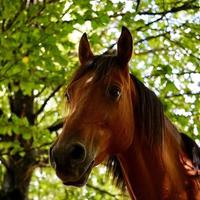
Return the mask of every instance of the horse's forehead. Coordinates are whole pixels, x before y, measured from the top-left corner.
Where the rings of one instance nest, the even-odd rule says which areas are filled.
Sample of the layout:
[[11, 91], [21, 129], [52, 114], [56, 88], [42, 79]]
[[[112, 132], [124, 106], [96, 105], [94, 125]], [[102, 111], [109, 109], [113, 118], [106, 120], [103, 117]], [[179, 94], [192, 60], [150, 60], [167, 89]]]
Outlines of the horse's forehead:
[[116, 68], [112, 70], [110, 75], [111, 79], [116, 80], [114, 81], [125, 82], [127, 77], [125, 75], [123, 71], [118, 68]]
[[[122, 83], [125, 81], [126, 81], [126, 76], [124, 76], [124, 74], [122, 70], [120, 70], [120, 68], [116, 66], [112, 66], [110, 70], [108, 70], [105, 74], [101, 74], [100, 78], [98, 72], [93, 71], [95, 72], [93, 74], [88, 76], [87, 81], [88, 82], [92, 81], [93, 79], [95, 84], [96, 77], [98, 79], [96, 80], [100, 80], [96, 82], [106, 83], [104, 84], [108, 83], [108, 84], [113, 81], [117, 82]], [[109, 65], [108, 67], [110, 67]]]
[[[72, 82], [69, 86], [69, 88], [83, 89], [90, 89], [96, 87], [100, 87], [98, 86], [103, 85], [105, 86], [111, 83], [116, 82], [114, 83], [124, 84], [127, 80], [127, 75], [126, 77], [121, 69], [116, 66], [112, 66], [106, 73], [99, 74], [98, 70], [95, 70], [89, 71], [81, 76], [78, 80]], [[108, 67], [110, 67], [109, 65]]]

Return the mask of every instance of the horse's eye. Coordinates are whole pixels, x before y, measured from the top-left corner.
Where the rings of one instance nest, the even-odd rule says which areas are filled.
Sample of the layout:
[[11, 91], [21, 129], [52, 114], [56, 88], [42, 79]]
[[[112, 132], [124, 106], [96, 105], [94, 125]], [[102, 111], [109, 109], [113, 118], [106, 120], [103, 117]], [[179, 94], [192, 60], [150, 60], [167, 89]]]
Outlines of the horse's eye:
[[108, 88], [108, 93], [110, 97], [114, 100], [117, 100], [121, 95], [121, 91], [120, 87], [116, 86], [117, 85], [113, 85]]

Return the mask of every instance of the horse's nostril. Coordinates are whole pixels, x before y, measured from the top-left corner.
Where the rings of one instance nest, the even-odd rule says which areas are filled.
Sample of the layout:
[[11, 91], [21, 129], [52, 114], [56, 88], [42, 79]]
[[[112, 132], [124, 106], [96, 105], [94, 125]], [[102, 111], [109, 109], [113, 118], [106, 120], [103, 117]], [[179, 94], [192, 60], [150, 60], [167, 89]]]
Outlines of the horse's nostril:
[[61, 148], [57, 146], [52, 147], [50, 150], [50, 162], [53, 168], [57, 171], [61, 172], [65, 172], [65, 173], [69, 170], [74, 167], [78, 167], [79, 165], [80, 164], [84, 162], [86, 158], [86, 151], [84, 145], [83, 145], [80, 143], [75, 143], [71, 144], [66, 148]]
[[68, 153], [70, 157], [73, 161], [82, 162], [84, 161], [86, 156], [86, 152], [84, 147], [83, 145], [78, 143], [79, 144], [72, 144], [74, 145], [70, 146], [69, 151]]

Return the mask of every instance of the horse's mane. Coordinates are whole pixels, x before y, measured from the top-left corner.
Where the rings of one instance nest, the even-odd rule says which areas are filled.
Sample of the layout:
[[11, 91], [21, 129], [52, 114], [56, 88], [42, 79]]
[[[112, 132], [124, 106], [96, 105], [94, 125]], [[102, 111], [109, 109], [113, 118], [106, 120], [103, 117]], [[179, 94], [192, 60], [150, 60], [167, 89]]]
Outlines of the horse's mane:
[[[163, 107], [156, 95], [134, 76], [130, 74], [132, 80], [134, 84], [136, 91], [136, 102], [134, 110], [134, 113], [136, 117], [136, 119], [141, 119], [137, 121], [137, 125], [140, 131], [140, 132], [142, 139], [146, 139], [149, 143], [151, 146], [156, 145], [161, 147], [158, 149], [162, 149], [164, 133], [164, 116]], [[121, 189], [123, 190], [125, 188], [125, 184], [120, 164], [116, 156], [110, 156], [107, 163], [108, 171], [112, 173], [113, 175], [113, 180], [116, 185], [117, 186]]]
[[136, 102], [134, 110], [134, 112], [136, 119], [141, 119], [137, 121], [137, 125], [140, 132], [141, 136], [145, 138], [150, 145], [159, 145], [161, 148], [163, 144], [164, 132], [164, 116], [163, 105], [155, 94], [154, 92], [149, 89], [140, 81], [134, 76], [130, 74], [132, 80], [134, 84], [134, 86], [136, 90]]

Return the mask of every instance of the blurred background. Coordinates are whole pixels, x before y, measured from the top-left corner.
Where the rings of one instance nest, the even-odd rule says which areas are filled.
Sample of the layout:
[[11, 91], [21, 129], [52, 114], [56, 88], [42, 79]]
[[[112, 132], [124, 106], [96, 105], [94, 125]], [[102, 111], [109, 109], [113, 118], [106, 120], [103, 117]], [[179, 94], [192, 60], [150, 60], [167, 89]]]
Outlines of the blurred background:
[[200, 43], [200, 6], [198, 0], [96, 0], [0, 0], [0, 199], [5, 200], [62, 200], [66, 199], [75, 200], [124, 200], [129, 199], [127, 194], [120, 191], [114, 187], [104, 165], [95, 168], [90, 177], [88, 184], [82, 188], [65, 187], [58, 179], [49, 164], [48, 157], [48, 150], [51, 144], [57, 138], [62, 126], [62, 120], [66, 113], [64, 90], [74, 71], [79, 66], [77, 52], [77, 47], [82, 34], [86, 31], [93, 50], [98, 55], [109, 49], [116, 49], [116, 43], [123, 25], [132, 32], [134, 44], [134, 53], [130, 65], [130, 71], [135, 75], [158, 95], [164, 105], [166, 115], [170, 118], [180, 131], [184, 132], [200, 144], [200, 59], [199, 55]]

